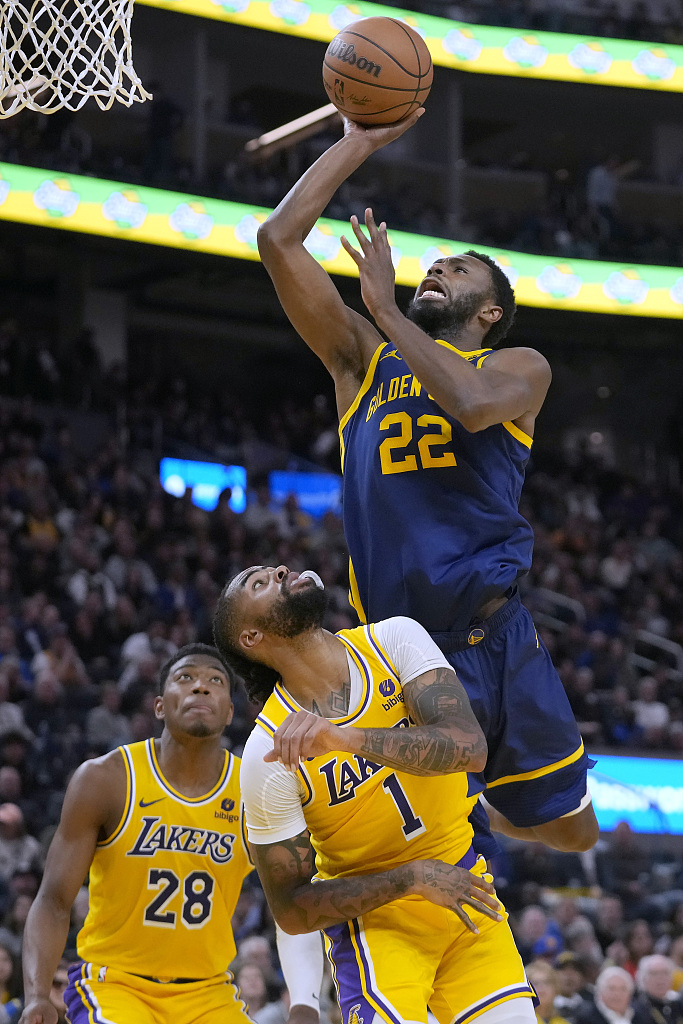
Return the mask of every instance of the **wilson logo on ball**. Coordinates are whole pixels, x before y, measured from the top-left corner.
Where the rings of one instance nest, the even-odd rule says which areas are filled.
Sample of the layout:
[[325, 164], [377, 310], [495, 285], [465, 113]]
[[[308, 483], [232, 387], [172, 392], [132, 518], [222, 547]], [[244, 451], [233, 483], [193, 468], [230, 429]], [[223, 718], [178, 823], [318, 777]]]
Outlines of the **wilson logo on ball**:
[[378, 78], [382, 70], [382, 65], [370, 60], [363, 56], [359, 56], [356, 51], [353, 43], [346, 43], [338, 36], [333, 39], [328, 48], [328, 54], [338, 59], [343, 62], [355, 67], [359, 70]]

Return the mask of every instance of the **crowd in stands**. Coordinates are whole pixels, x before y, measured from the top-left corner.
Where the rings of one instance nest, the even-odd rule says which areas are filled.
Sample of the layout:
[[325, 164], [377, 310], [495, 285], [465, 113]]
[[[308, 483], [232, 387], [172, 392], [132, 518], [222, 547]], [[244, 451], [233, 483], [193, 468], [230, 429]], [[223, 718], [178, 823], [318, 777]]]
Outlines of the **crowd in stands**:
[[[176, 379], [129, 382], [123, 373], [106, 378], [86, 338], [64, 355], [43, 336], [28, 354], [17, 323], [0, 325], [0, 1022], [13, 1019], [12, 999], [20, 994], [17, 968], [23, 928], [70, 775], [83, 759], [159, 733], [153, 708], [158, 668], [177, 647], [196, 640], [210, 642], [213, 610], [223, 582], [252, 563], [316, 569], [330, 596], [327, 625], [332, 631], [355, 624], [347, 599], [347, 557], [341, 521], [332, 511], [314, 521], [290, 497], [282, 508], [272, 503], [266, 479], [255, 481], [253, 499], [243, 514], [233, 511], [227, 491], [211, 513], [161, 490], [157, 465], [132, 427], [125, 447], [113, 427], [97, 450], [86, 453], [64, 418], [72, 406], [109, 418], [122, 404], [155, 409], [172, 433], [212, 455], [224, 433], [237, 445], [256, 438], [335, 466], [333, 414], [323, 398], [305, 404], [285, 401], [264, 420], [235, 397], [210, 395], [205, 383]], [[683, 519], [680, 495], [643, 484], [582, 457], [570, 466], [538, 447], [525, 488], [521, 510], [537, 532], [533, 570], [520, 585], [554, 659], [589, 749], [640, 750], [668, 756], [683, 751], [683, 708], [680, 666], [669, 654], [683, 644]], [[667, 996], [683, 983], [683, 862], [646, 852], [625, 823], [587, 855], [556, 854], [541, 845], [508, 843], [495, 867], [500, 889], [513, 915], [516, 936], [540, 996], [542, 1020], [589, 1024], [624, 1023], [636, 982], [635, 1024], [683, 1024], [683, 1006]], [[253, 876], [246, 886], [235, 917], [240, 982], [261, 1024], [278, 1024], [286, 1019], [269, 915]], [[240, 688], [226, 743], [239, 753], [257, 713]], [[74, 907], [67, 957], [75, 956], [75, 936], [88, 908], [85, 889]], [[634, 658], [637, 635], [650, 637], [649, 658]], [[657, 647], [658, 638], [672, 643], [666, 650]]]
[[415, 8], [432, 14], [476, 24], [483, 24], [534, 30], [671, 43], [683, 43], [683, 10], [679, 0], [631, 0], [627, 2], [616, 0], [420, 0]]

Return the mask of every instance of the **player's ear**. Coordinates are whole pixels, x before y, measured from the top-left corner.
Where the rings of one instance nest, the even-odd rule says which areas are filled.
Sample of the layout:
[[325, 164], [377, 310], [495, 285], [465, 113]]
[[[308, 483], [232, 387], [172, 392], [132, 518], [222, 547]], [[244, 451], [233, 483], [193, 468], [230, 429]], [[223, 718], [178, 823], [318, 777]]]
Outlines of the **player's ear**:
[[162, 721], [165, 720], [165, 716], [163, 702], [163, 698], [160, 694], [155, 697], [154, 708], [154, 712], [157, 719]]
[[234, 713], [234, 705], [231, 701], [225, 724], [226, 727], [230, 725], [232, 721]]
[[247, 651], [251, 651], [259, 645], [263, 639], [263, 633], [257, 629], [244, 629], [239, 636], [239, 645]]
[[495, 305], [487, 305], [481, 310], [480, 309], [479, 317], [483, 319], [486, 324], [490, 326], [499, 321], [503, 315], [503, 311], [502, 307]]

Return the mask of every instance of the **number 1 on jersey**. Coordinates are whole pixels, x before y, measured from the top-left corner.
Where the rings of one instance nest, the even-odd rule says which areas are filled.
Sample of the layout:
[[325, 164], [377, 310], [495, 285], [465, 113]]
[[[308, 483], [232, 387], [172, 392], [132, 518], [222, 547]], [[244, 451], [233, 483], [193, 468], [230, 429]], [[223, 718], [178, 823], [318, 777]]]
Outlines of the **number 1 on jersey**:
[[426, 828], [420, 818], [416, 816], [403, 789], [397, 776], [393, 772], [382, 783], [383, 787], [392, 798], [403, 821], [402, 831], [406, 840], [410, 840], [425, 832]]

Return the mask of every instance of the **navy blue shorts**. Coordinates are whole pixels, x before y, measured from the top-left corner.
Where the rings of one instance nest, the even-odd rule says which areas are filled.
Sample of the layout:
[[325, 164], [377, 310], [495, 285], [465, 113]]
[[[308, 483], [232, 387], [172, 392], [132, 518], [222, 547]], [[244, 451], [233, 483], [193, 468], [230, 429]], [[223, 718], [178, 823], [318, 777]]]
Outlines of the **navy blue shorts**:
[[488, 741], [488, 760], [484, 773], [470, 777], [470, 792], [486, 788], [486, 799], [516, 827], [530, 827], [554, 820], [578, 808], [587, 790], [587, 769], [593, 765], [586, 753], [566, 693], [546, 648], [538, 636], [531, 616], [516, 593], [494, 615], [469, 629], [432, 635], [454, 669], [467, 692], [473, 709]]

